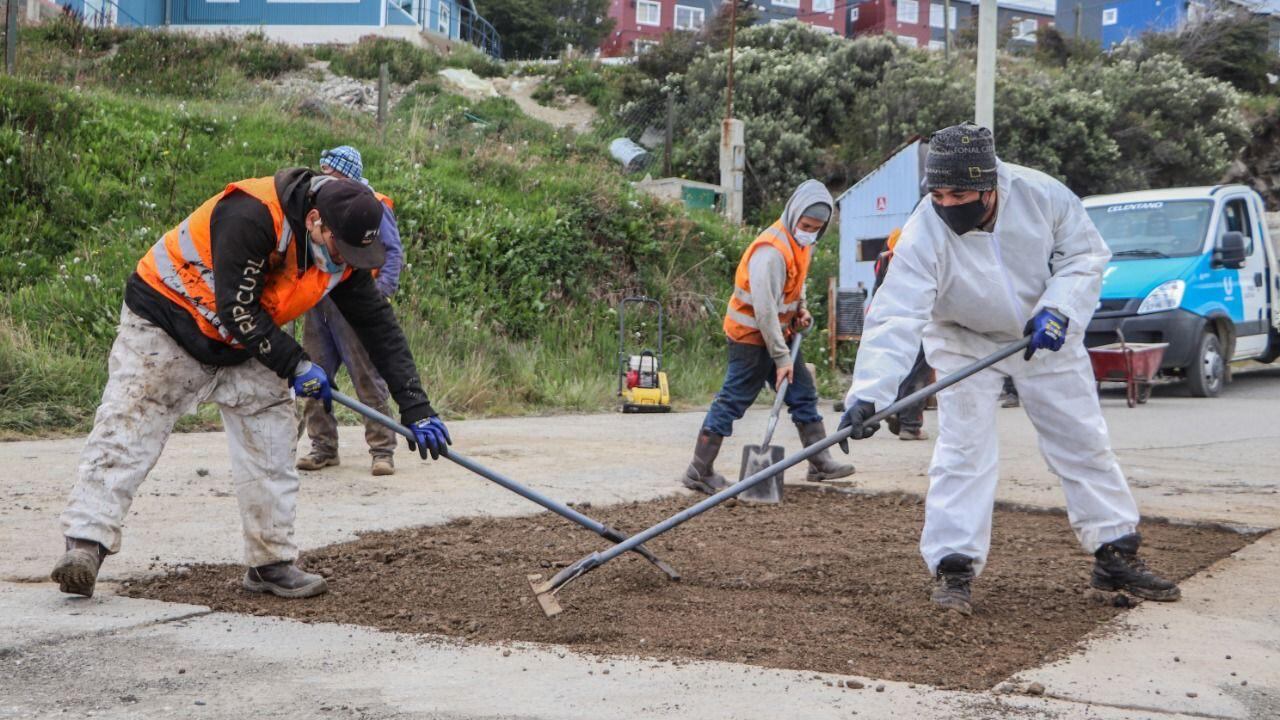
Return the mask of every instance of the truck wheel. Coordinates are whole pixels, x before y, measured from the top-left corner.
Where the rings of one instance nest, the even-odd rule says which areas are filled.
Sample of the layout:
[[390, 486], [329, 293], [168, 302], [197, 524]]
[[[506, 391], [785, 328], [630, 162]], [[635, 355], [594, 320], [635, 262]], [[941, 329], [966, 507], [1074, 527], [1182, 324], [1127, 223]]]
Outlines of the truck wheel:
[[1185, 369], [1187, 380], [1192, 396], [1197, 397], [1217, 397], [1221, 391], [1225, 381], [1227, 360], [1223, 357], [1220, 340], [1216, 334], [1206, 330], [1200, 341], [1194, 363]]

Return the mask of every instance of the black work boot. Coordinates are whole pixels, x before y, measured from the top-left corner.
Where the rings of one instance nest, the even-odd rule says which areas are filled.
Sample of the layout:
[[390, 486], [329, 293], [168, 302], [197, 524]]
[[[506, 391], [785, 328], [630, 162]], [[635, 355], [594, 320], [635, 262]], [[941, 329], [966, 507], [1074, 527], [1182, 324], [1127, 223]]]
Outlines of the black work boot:
[[251, 592], [269, 593], [286, 598], [305, 598], [319, 595], [327, 592], [327, 584], [325, 579], [319, 575], [308, 573], [300, 569], [291, 560], [257, 567], [249, 568], [243, 581], [243, 587]]
[[711, 495], [728, 486], [726, 478], [714, 471], [713, 465], [722, 443], [724, 437], [704, 428], [700, 432], [695, 447], [694, 457], [681, 479], [681, 483], [688, 488], [705, 494]]
[[[853, 465], [836, 461], [828, 448], [809, 459], [809, 469], [805, 479], [810, 482], [818, 482], [846, 477], [854, 473], [855, 469]], [[797, 429], [804, 447], [808, 447], [822, 440], [827, 436], [823, 422], [819, 420], [811, 423], [796, 423]]]
[[972, 615], [970, 583], [974, 577], [973, 566], [973, 559], [963, 554], [953, 553], [941, 559], [935, 575], [935, 584], [931, 596], [932, 601], [943, 609], [956, 611], [964, 615]]
[[51, 579], [58, 582], [61, 592], [89, 597], [93, 595], [97, 576], [102, 563], [108, 553], [104, 547], [95, 541], [66, 537], [66, 553], [59, 559], [51, 573]]
[[1175, 601], [1180, 599], [1180, 590], [1175, 583], [1153, 573], [1136, 554], [1142, 540], [1138, 533], [1131, 533], [1111, 542], [1103, 544], [1095, 553], [1095, 562], [1092, 573], [1091, 586], [1097, 589], [1108, 591], [1124, 590], [1138, 597], [1155, 601]]

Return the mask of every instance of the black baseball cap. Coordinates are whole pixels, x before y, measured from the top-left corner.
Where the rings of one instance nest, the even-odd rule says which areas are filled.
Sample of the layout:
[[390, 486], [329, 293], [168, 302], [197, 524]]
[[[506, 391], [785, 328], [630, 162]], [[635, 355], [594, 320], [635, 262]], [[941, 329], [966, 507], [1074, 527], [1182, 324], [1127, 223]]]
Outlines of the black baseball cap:
[[385, 248], [381, 241], [380, 230], [385, 207], [366, 186], [352, 180], [334, 178], [320, 185], [315, 194], [314, 205], [326, 227], [332, 231], [338, 243], [341, 256], [351, 268], [370, 269], [380, 268], [385, 262]]

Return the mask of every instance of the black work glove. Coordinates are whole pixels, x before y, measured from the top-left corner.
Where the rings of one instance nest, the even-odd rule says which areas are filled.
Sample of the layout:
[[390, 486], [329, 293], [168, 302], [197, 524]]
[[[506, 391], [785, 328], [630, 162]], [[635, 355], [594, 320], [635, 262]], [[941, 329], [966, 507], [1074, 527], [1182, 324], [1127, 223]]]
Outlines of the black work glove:
[[[872, 424], [865, 424], [867, 419], [871, 418], [876, 412], [874, 404], [863, 400], [855, 400], [852, 406], [848, 408], [842, 417], [838, 430], [848, 427], [854, 428], [848, 438], [856, 440], [869, 438], [877, 432], [880, 426], [879, 422]], [[847, 440], [841, 440], [840, 445], [842, 450], [848, 455], [849, 451]]]

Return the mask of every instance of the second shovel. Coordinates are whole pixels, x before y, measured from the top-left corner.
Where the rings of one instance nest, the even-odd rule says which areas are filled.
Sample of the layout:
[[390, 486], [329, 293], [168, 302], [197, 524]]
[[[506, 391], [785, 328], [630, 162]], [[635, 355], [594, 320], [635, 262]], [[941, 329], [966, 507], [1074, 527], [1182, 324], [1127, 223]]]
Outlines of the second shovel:
[[[775, 396], [764, 439], [760, 445], [748, 445], [743, 448], [743, 457], [739, 480], [746, 478], [784, 459], [785, 453], [783, 446], [769, 445], [777, 425], [783, 401], [790, 383], [785, 379], [775, 387]], [[778, 504], [782, 502], [784, 491], [784, 476], [782, 471], [744, 491], [738, 497], [741, 501], [766, 504]], [[793, 369], [796, 365], [803, 334], [797, 332], [792, 342], [790, 359]]]

